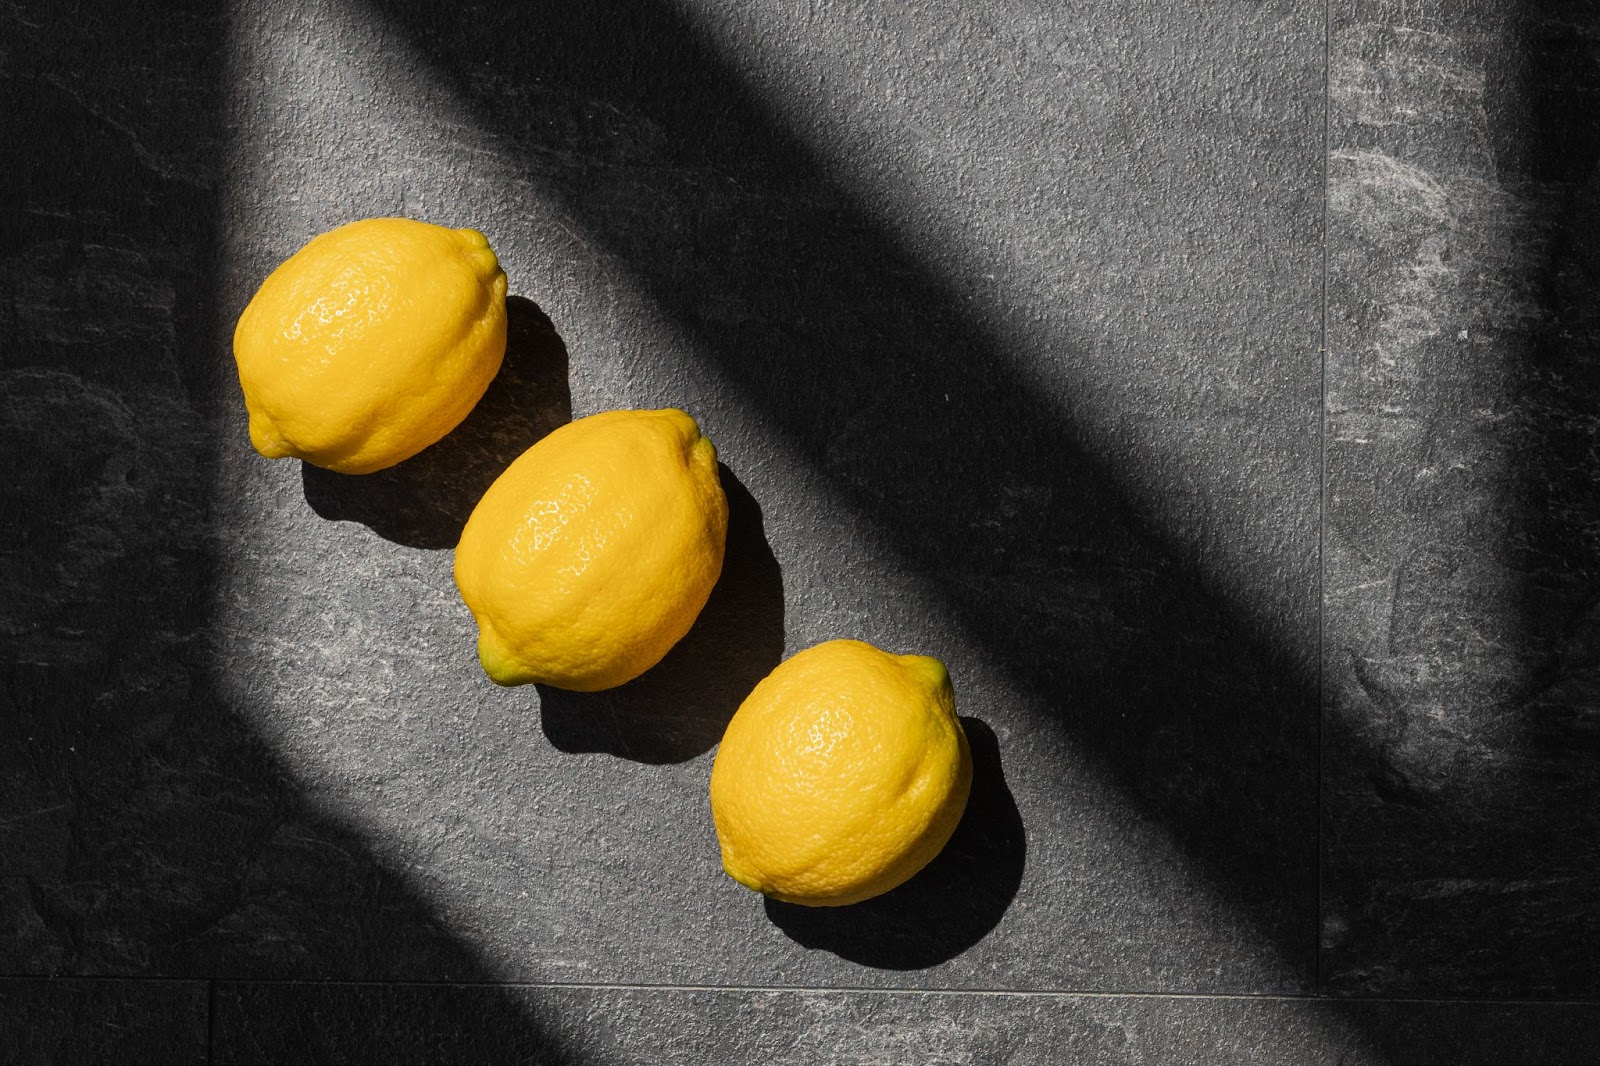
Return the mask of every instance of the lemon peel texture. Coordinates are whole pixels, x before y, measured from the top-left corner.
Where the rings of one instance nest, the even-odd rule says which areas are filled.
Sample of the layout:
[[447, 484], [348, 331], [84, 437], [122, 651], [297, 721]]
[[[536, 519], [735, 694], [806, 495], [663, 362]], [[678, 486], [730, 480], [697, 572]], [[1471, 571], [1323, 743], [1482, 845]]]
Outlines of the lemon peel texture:
[[462, 597], [479, 625], [479, 659], [491, 679], [504, 686], [538, 682], [575, 691], [594, 691], [622, 685], [655, 665], [690, 629], [721, 573], [729, 511], [718, 473], [716, 449], [685, 411], [667, 409], [651, 411], [611, 411], [574, 421], [543, 438], [509, 466], [484, 495], [465, 526], [455, 556], [455, 578]]
[[409, 219], [383, 218], [352, 222], [314, 238], [270, 274], [244, 310], [235, 329], [233, 345], [254, 447], [267, 458], [295, 457], [338, 472], [360, 474], [392, 466], [441, 439], [470, 412], [499, 370], [506, 346], [506, 278], [485, 235], [470, 229], [453, 229]]
[[888, 892], [913, 876], [944, 847], [960, 820], [970, 791], [973, 766], [967, 740], [955, 712], [953, 690], [944, 664], [927, 656], [893, 655], [860, 641], [835, 640], [802, 651], [774, 669], [745, 700], [729, 724], [713, 766], [709, 796], [726, 872], [739, 883], [784, 902], [815, 906], [847, 905]]

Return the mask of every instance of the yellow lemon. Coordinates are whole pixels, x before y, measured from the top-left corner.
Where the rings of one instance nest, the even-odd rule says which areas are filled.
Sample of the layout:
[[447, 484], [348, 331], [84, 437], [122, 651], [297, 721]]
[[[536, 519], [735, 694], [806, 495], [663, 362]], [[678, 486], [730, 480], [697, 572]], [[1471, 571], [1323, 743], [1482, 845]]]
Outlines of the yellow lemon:
[[814, 906], [844, 906], [887, 892], [913, 876], [943, 848], [959, 822], [970, 791], [972, 768], [969, 746], [955, 712], [952, 686], [944, 665], [932, 657], [889, 654], [861, 641], [835, 640], [810, 648], [782, 663], [760, 682], [732, 717], [714, 762], [709, 796], [726, 872], [738, 882], [781, 901]]
[[497, 373], [505, 351], [507, 283], [496, 257], [482, 233], [398, 218], [357, 220], [313, 239], [271, 273], [240, 316], [234, 335], [234, 352], [249, 415], [251, 443], [267, 458], [295, 457], [342, 473], [366, 473], [396, 464], [442, 438], [466, 417]]
[[463, 530], [455, 557], [455, 581], [479, 626], [479, 657], [490, 678], [504, 686], [535, 682], [580, 692], [619, 686], [654, 666], [689, 630], [716, 583], [723, 562], [728, 512], [713, 446], [683, 410], [612, 411], [574, 421], [543, 438], [508, 467], [483, 496]]

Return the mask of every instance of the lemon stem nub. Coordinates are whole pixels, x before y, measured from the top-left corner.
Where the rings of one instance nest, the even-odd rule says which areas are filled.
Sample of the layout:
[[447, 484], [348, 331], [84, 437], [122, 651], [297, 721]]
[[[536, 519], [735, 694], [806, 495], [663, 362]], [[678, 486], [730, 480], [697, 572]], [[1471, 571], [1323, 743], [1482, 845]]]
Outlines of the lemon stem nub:
[[527, 675], [527, 671], [509, 652], [491, 628], [484, 626], [480, 633], [478, 648], [480, 662], [487, 675], [498, 685], [511, 687], [527, 683], [534, 679]]

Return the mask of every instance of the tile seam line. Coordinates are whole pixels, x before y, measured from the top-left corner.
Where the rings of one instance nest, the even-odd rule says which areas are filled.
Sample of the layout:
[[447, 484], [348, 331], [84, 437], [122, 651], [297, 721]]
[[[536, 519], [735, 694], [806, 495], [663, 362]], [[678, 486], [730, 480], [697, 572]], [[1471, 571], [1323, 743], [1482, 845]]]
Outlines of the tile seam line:
[[1328, 390], [1329, 301], [1330, 165], [1332, 146], [1331, 115], [1331, 46], [1334, 0], [1325, 0], [1323, 7], [1324, 24], [1323, 119], [1320, 318], [1319, 357], [1317, 538], [1316, 728], [1317, 744], [1316, 758], [1315, 897], [1316, 902], [1312, 926], [1313, 962], [1313, 984], [1319, 992], [1325, 989], [1324, 956], [1321, 932], [1324, 915], [1325, 729], [1326, 586]]
[[207, 1066], [213, 1066], [216, 1047], [216, 1004], [217, 980], [214, 976], [207, 979], [206, 1027], [205, 1054], [204, 1060]]

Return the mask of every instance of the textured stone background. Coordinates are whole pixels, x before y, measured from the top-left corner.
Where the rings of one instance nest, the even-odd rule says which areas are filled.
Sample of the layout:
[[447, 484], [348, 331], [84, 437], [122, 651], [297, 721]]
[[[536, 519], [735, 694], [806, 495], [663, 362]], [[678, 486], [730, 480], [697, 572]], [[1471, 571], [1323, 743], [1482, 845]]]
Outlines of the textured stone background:
[[[289, 1062], [1581, 1063], [1600, 1037], [1597, 804], [1600, 758], [1600, 4], [1508, 0], [1300, 3], [635, 0], [515, 4], [418, 0], [241, 0], [124, 4], [22, 0], [0, 9], [0, 122], [12, 163], [0, 176], [0, 453], [6, 460], [0, 640], [0, 1061]], [[696, 630], [655, 672], [612, 694], [495, 689], [475, 665], [473, 627], [450, 582], [450, 548], [477, 495], [519, 451], [564, 420], [612, 407], [685, 406], [718, 444], [733, 508], [727, 571]], [[719, 730], [749, 687], [786, 654], [839, 635], [946, 659], [978, 758], [974, 802], [945, 855], [896, 894], [841, 912], [765, 904], [721, 874], [704, 793]], [[508, 365], [467, 424], [411, 462], [361, 479], [261, 459], [249, 449], [228, 347], [233, 320], [265, 273], [319, 230], [384, 213], [482, 228], [500, 253], [514, 292]]]

